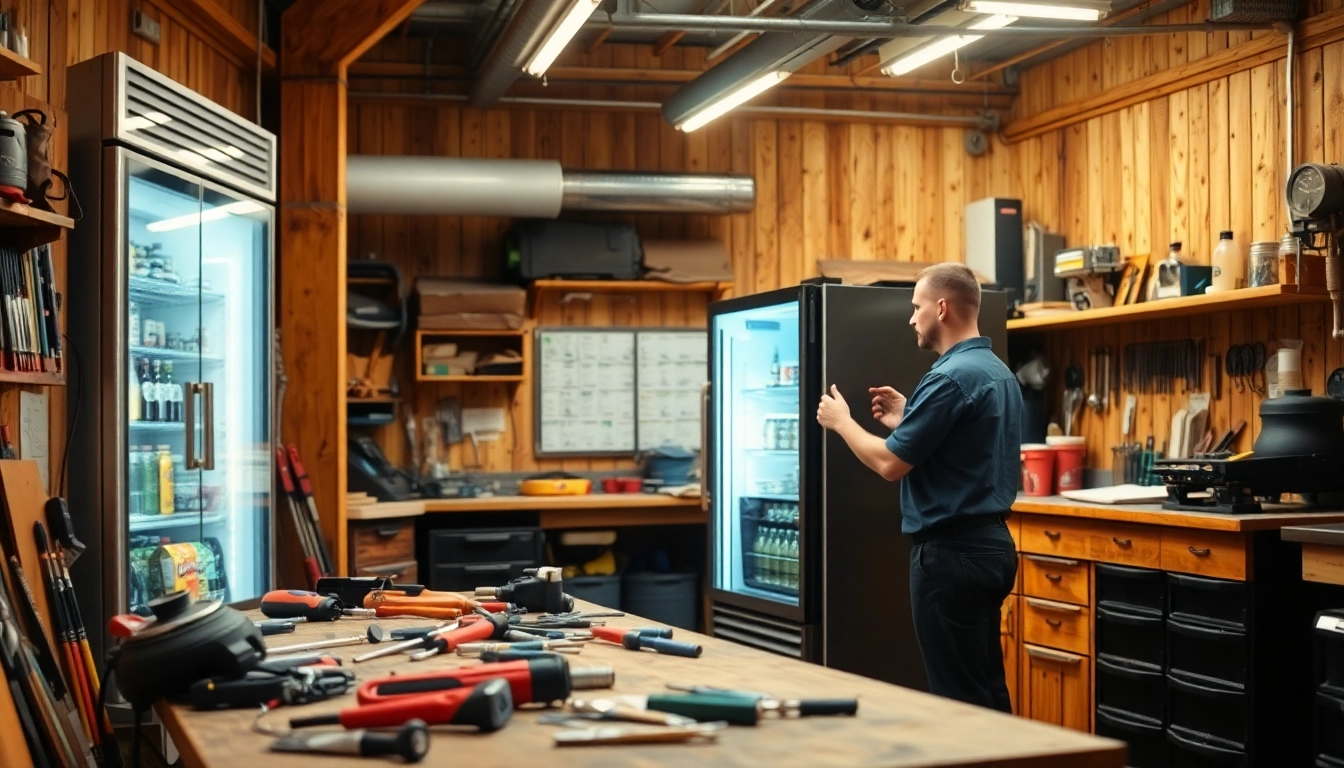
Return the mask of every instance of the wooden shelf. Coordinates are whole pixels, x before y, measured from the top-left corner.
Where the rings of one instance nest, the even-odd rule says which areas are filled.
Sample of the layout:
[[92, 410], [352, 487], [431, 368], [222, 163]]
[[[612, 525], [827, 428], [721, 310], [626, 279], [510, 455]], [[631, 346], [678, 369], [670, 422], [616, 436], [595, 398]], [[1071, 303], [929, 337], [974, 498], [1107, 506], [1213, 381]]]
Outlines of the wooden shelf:
[[47, 386], [62, 386], [66, 384], [63, 373], [39, 372], [28, 372], [0, 370], [0, 383], [23, 384]]
[[519, 337], [527, 334], [527, 329], [478, 330], [474, 329], [452, 330], [431, 330], [423, 329], [416, 331], [417, 339], [428, 337]]
[[717, 299], [733, 287], [730, 282], [711, 282], [676, 283], [654, 280], [619, 281], [615, 280], [573, 280], [547, 279], [533, 281], [530, 286], [533, 292], [533, 309], [532, 314], [535, 319], [539, 314], [541, 296], [548, 292], [585, 293], [662, 293], [677, 292], [708, 293], [711, 300]]
[[41, 74], [43, 69], [36, 63], [15, 53], [7, 48], [0, 47], [0, 80], [17, 80], [21, 78]]
[[359, 397], [347, 397], [347, 405], [368, 404], [397, 404], [402, 400], [398, 397], [382, 396], [378, 397], [361, 398]]
[[432, 376], [422, 374], [417, 376], [417, 381], [426, 382], [478, 383], [515, 383], [525, 381], [527, 376], [521, 375], [466, 375]]
[[1204, 295], [1157, 300], [1132, 305], [1087, 310], [1008, 320], [1007, 331], [1067, 329], [1135, 321], [1155, 320], [1216, 312], [1254, 309], [1284, 305], [1326, 302], [1329, 298], [1324, 287], [1301, 287], [1293, 285], [1273, 285]]
[[0, 240], [3, 244], [25, 250], [59, 240], [63, 232], [73, 228], [74, 223], [72, 219], [22, 204], [0, 200]]

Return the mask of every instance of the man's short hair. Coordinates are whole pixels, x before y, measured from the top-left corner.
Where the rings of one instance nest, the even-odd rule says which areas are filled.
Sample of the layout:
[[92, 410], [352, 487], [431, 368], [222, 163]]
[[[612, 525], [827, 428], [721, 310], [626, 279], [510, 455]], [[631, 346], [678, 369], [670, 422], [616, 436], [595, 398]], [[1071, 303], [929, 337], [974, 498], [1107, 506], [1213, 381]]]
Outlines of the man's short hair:
[[977, 315], [981, 302], [981, 289], [974, 272], [963, 264], [951, 262], [932, 265], [922, 270], [916, 278], [920, 281], [927, 281], [927, 285], [938, 298], [945, 298], [951, 303], [960, 305], [970, 310], [970, 314]]

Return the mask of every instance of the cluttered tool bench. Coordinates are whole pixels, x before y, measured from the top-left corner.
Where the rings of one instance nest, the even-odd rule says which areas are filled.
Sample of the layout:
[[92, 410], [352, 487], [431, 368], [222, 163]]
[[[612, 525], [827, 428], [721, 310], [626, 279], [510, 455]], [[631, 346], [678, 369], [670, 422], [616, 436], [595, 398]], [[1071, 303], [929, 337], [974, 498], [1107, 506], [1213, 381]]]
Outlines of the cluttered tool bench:
[[[659, 728], [618, 721], [547, 723], [571, 707], [521, 706], [501, 729], [489, 733], [470, 726], [431, 726], [425, 764], [515, 765], [540, 762], [666, 766], [734, 765], [1047, 766], [1117, 768], [1125, 762], [1122, 743], [1031, 722], [677, 629], [675, 639], [704, 649], [697, 658], [631, 650], [605, 641], [585, 642], [579, 654], [564, 654], [576, 681], [593, 677], [579, 673], [584, 668], [607, 667], [615, 673], [611, 690], [578, 690], [573, 696], [596, 701], [622, 695], [681, 694], [668, 684], [688, 684], [763, 692], [780, 701], [784, 715], [767, 714], [771, 705], [762, 704], [759, 724], [716, 729], [690, 743], [622, 744], [607, 746], [557, 746], [557, 734], [600, 726]], [[160, 703], [157, 708], [188, 766], [207, 768], [266, 765], [377, 764], [366, 758], [274, 752], [269, 749], [278, 737], [253, 730], [255, 725], [287, 731], [291, 718], [317, 720], [358, 706], [354, 692], [303, 706], [281, 706], [258, 719], [257, 710], [194, 711], [189, 705]], [[358, 684], [389, 675], [421, 675], [480, 665], [477, 659], [443, 653], [418, 663], [396, 654], [356, 664], [352, 658], [375, 647], [366, 644], [326, 650], [343, 658], [343, 668], [354, 671]], [[291, 646], [324, 639], [365, 635], [369, 620], [344, 617], [332, 623], [302, 622], [292, 633], [265, 638], [268, 646]], [[790, 699], [858, 699], [854, 716], [787, 717]], [[606, 627], [668, 629], [634, 615], [605, 618]], [[427, 623], [416, 619], [376, 619], [384, 630]], [[344, 734], [340, 725], [297, 730]], [[579, 602], [575, 610], [601, 614], [603, 607]], [[262, 619], [260, 612], [249, 612], [249, 618]]]

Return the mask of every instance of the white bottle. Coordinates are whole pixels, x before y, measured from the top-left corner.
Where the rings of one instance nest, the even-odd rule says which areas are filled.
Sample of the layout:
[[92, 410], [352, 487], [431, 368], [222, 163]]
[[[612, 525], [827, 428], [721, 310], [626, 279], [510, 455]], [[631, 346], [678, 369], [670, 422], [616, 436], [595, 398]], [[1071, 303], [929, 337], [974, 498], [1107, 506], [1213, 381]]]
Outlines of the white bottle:
[[786, 556], [788, 558], [789, 586], [795, 589], [799, 588], [799, 558], [798, 541], [796, 532], [791, 532], [788, 537], [788, 542]]
[[1234, 290], [1246, 287], [1247, 281], [1246, 254], [1233, 238], [1232, 231], [1221, 231], [1219, 242], [1212, 253], [1212, 284], [1205, 292], [1212, 293]]

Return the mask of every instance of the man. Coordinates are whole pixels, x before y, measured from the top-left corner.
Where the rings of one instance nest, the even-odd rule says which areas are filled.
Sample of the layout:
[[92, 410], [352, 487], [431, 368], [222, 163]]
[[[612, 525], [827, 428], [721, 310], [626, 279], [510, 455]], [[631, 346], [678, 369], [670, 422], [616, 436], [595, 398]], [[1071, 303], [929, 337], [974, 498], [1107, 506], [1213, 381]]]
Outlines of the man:
[[822, 426], [839, 434], [863, 463], [889, 481], [905, 480], [901, 488], [902, 532], [912, 537], [910, 584], [914, 625], [932, 693], [1003, 711], [1011, 711], [999, 641], [1000, 606], [1015, 584], [1017, 565], [1015, 547], [1005, 523], [1019, 483], [1021, 394], [1014, 376], [992, 351], [990, 340], [978, 333], [980, 288], [971, 269], [951, 262], [923, 269], [914, 289], [911, 320], [920, 348], [935, 350], [940, 356], [908, 399], [891, 387], [871, 387], [873, 417], [892, 432], [885, 441], [858, 424], [835, 385], [822, 397], [816, 416]]

